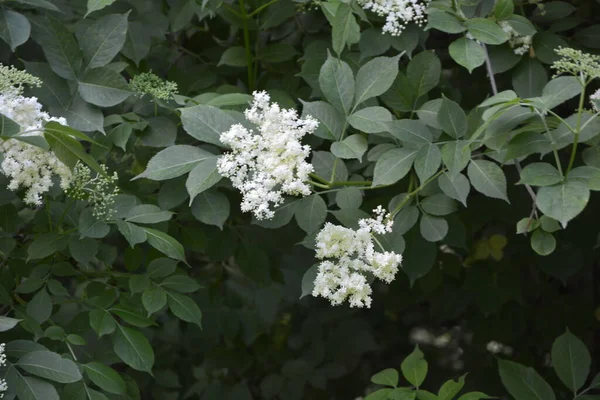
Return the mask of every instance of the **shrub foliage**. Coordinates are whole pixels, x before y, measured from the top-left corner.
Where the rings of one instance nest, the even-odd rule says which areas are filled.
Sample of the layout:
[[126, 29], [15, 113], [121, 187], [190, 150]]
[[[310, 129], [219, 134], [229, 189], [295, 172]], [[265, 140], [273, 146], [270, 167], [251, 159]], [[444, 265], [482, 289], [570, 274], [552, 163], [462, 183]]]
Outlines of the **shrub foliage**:
[[485, 0], [0, 0], [0, 344], [0, 397], [25, 400], [180, 399], [223, 400], [277, 399], [464, 400], [499, 398], [522, 400], [600, 399], [600, 278], [596, 198], [600, 185], [600, 6], [597, 1]]

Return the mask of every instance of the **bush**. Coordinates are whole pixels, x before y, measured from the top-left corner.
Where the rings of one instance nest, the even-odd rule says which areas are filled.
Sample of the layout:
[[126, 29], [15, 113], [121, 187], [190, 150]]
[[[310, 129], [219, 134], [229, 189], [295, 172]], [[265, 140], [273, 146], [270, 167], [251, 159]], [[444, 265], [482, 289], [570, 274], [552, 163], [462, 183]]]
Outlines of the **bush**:
[[599, 5], [594, 1], [440, 0], [326, 0], [10, 0], [0, 4], [0, 344], [0, 394], [6, 399], [181, 399], [226, 400], [270, 399], [467, 400], [498, 398], [522, 400], [599, 399], [600, 365], [600, 275], [597, 248], [599, 210], [591, 204], [600, 186], [600, 44]]

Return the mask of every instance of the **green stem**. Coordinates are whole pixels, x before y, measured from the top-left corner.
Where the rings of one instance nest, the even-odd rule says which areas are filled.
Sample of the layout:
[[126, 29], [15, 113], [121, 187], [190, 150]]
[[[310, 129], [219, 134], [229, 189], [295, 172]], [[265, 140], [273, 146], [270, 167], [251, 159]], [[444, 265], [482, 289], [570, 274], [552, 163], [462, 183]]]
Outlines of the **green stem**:
[[329, 184], [332, 182], [325, 180], [327, 179], [323, 178], [317, 174], [313, 173], [310, 173], [309, 176], [314, 179], [324, 184], [330, 185]]
[[550, 130], [547, 124], [546, 120], [542, 114], [536, 108], [536, 112], [539, 116], [542, 122], [551, 141], [552, 145], [553, 152], [556, 164], [557, 167], [561, 176], [564, 176], [562, 166], [554, 140]]
[[62, 227], [62, 224], [66, 215], [76, 200], [74, 198], [70, 198], [70, 200], [67, 206], [63, 212], [60, 217], [57, 225], [58, 227]]
[[325, 189], [329, 189], [330, 187], [331, 186], [327, 185], [312, 181], [308, 180], [307, 182], [312, 185], [317, 187]]
[[250, 34], [248, 24], [248, 16], [245, 9], [244, 0], [239, 0], [240, 10], [243, 22], [244, 39], [244, 43], [246, 55], [247, 70], [248, 76], [248, 87], [250, 92], [253, 92], [255, 88], [254, 76], [253, 71], [253, 58], [251, 49], [250, 38]]
[[270, 6], [278, 2], [280, 0], [272, 0], [267, 3], [261, 6], [249, 14], [247, 15], [250, 19], [251, 18]]
[[50, 232], [53, 232], [53, 226], [52, 222], [50, 208], [49, 203], [47, 200], [45, 203], [45, 208], [48, 220], [49, 228]]
[[586, 85], [584, 84], [580, 95], [578, 111], [578, 117], [575, 131], [574, 136], [574, 141], [570, 157], [568, 166], [565, 174], [568, 175], [572, 168], [574, 163], [577, 151], [579, 137], [581, 130], [581, 121], [584, 103], [585, 101], [585, 93]]
[[446, 171], [442, 169], [435, 174], [424, 182], [418, 187], [410, 192], [411, 186], [409, 183], [409, 192], [400, 204], [392, 211], [391, 216], [392, 220], [410, 200], [422, 190], [430, 183], [436, 179]]

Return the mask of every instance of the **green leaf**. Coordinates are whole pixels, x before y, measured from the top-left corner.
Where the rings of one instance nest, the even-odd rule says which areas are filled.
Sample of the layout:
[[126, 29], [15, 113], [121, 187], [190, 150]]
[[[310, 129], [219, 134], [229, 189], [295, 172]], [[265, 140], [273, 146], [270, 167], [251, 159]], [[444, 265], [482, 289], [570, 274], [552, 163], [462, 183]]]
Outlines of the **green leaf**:
[[77, 36], [85, 59], [87, 63], [87, 70], [105, 66], [111, 62], [120, 51], [125, 43], [128, 24], [128, 18], [129, 12], [122, 14], [112, 14], [104, 16], [92, 23]]
[[419, 388], [425, 379], [428, 371], [428, 365], [425, 359], [423, 354], [417, 345], [411, 354], [406, 357], [403, 361], [401, 365], [401, 370], [404, 378], [414, 386]]
[[29, 38], [31, 31], [31, 26], [27, 18], [21, 14], [11, 10], [0, 8], [0, 37], [10, 46], [13, 53], [17, 47], [25, 43]]
[[537, 32], [535, 28], [531, 22], [526, 18], [518, 14], [514, 14], [507, 20], [510, 25], [519, 35], [526, 36], [534, 36]]
[[47, 130], [44, 130], [44, 137], [48, 142], [52, 150], [59, 159], [68, 166], [72, 168], [79, 159], [91, 168], [100, 174], [105, 175], [106, 173], [100, 166], [96, 160], [86, 152], [80, 142], [76, 139], [69, 135], [70, 131], [68, 131], [57, 129], [51, 129]]
[[219, 61], [218, 66], [222, 65], [226, 65], [236, 67], [247, 67], [247, 62], [246, 57], [245, 48], [241, 46], [233, 46], [227, 48], [223, 53]]
[[23, 356], [16, 364], [29, 373], [59, 383], [68, 383], [77, 382], [83, 378], [76, 364], [72, 361], [68, 359], [63, 359], [59, 354], [48, 351], [34, 351]]
[[466, 207], [466, 203], [468, 195], [470, 191], [470, 185], [468, 179], [462, 174], [458, 174], [454, 176], [447, 173], [445, 173], [438, 178], [438, 184], [441, 190], [448, 196], [459, 201]]
[[455, 34], [460, 33], [466, 30], [466, 28], [463, 24], [458, 17], [447, 12], [441, 11], [433, 11], [429, 13], [427, 20], [428, 23], [425, 30], [434, 29], [447, 33]]
[[137, 244], [145, 242], [147, 238], [146, 232], [140, 227], [134, 224], [128, 222], [124, 222], [121, 218], [116, 220], [118, 230], [125, 238], [129, 243], [132, 249]]
[[509, 18], [513, 15], [514, 11], [514, 5], [512, 0], [496, 0], [496, 2], [493, 11], [494, 17], [498, 20], [505, 20]]
[[162, 287], [182, 293], [191, 293], [195, 292], [202, 287], [193, 279], [187, 276], [183, 275], [171, 275], [163, 280], [160, 284]]
[[301, 294], [300, 299], [304, 297], [312, 294], [314, 287], [314, 282], [317, 276], [318, 272], [318, 264], [315, 264], [309, 268], [303, 275], [301, 285]]
[[506, 192], [506, 179], [504, 173], [500, 167], [493, 162], [485, 160], [472, 160], [467, 171], [471, 183], [476, 190], [489, 197], [501, 199], [509, 202]]
[[578, 78], [571, 76], [561, 76], [551, 80], [544, 88], [542, 92], [542, 100], [545, 107], [549, 110], [553, 109], [555, 107], [580, 94], [582, 90], [582, 86], [579, 82]]
[[328, 55], [328, 58], [321, 68], [319, 75], [319, 83], [321, 90], [326, 98], [334, 107], [345, 115], [349, 115], [354, 102], [355, 90], [355, 83], [353, 73], [349, 65], [345, 62]]
[[354, 128], [366, 133], [376, 133], [383, 132], [388, 130], [388, 123], [392, 121], [392, 115], [388, 110], [382, 107], [377, 106], [375, 107], [367, 107], [357, 111], [348, 117], [348, 123]]
[[387, 185], [395, 183], [407, 175], [411, 168], [418, 150], [410, 148], [398, 148], [389, 150], [382, 155], [375, 164], [373, 186]]
[[514, 362], [505, 360], [499, 360], [499, 370], [502, 383], [511, 395], [517, 400], [556, 400], [555, 394], [550, 386], [535, 370]]
[[407, 67], [407, 78], [415, 90], [417, 97], [424, 95], [438, 85], [441, 74], [441, 62], [434, 52], [430, 51], [423, 51], [412, 58]]
[[200, 148], [188, 145], [176, 145], [167, 148], [156, 154], [149, 162], [144, 172], [138, 175], [134, 179], [144, 178], [159, 181], [175, 178], [191, 171], [196, 165], [205, 160], [214, 158], [214, 155]]
[[491, 399], [493, 398], [481, 392], [470, 392], [464, 394], [457, 399], [460, 400], [474, 400]]
[[469, 32], [476, 39], [484, 43], [492, 45], [498, 45], [506, 42], [509, 38], [508, 34], [497, 24], [490, 20], [483, 18], [473, 18], [466, 21], [466, 25]]
[[165, 258], [159, 258], [151, 261], [148, 266], [147, 277], [156, 280], [165, 277], [174, 273], [176, 269], [177, 265], [177, 261], [171, 259]]
[[419, 179], [422, 183], [434, 175], [440, 166], [442, 161], [441, 153], [438, 146], [434, 144], [430, 144], [421, 148], [417, 153], [415, 157], [414, 164], [415, 171]]
[[301, 200], [298, 205], [295, 211], [295, 218], [298, 226], [308, 234], [315, 233], [325, 221], [327, 214], [327, 206], [322, 197], [318, 194], [314, 194]]
[[560, 184], [540, 188], [536, 197], [536, 203], [539, 209], [546, 215], [559, 221], [565, 228], [569, 221], [576, 217], [587, 205], [590, 195], [590, 191], [584, 183], [574, 180], [568, 180]]
[[83, 365], [84, 370], [90, 380], [96, 385], [102, 389], [110, 393], [124, 395], [126, 392], [126, 387], [125, 382], [121, 376], [113, 369], [98, 362], [91, 362]]
[[531, 237], [531, 246], [534, 251], [538, 254], [542, 256], [546, 256], [554, 252], [556, 245], [556, 240], [552, 234], [539, 229], [535, 230]]
[[377, 57], [368, 62], [360, 68], [356, 76], [355, 105], [358, 105], [371, 98], [382, 95], [391, 87], [398, 73], [398, 63], [401, 55], [394, 57]]
[[392, 389], [384, 388], [385, 389], [380, 389], [372, 393], [365, 397], [365, 400], [384, 400], [388, 399], [389, 394], [391, 393]]
[[89, 103], [102, 107], [111, 107], [121, 103], [132, 94], [126, 81], [121, 75], [107, 68], [96, 68], [88, 71], [79, 83], [79, 93], [83, 99]]
[[94, 330], [97, 334], [100, 337], [107, 334], [111, 334], [115, 330], [116, 326], [116, 321], [107, 311], [100, 309], [95, 309], [90, 311], [89, 315], [90, 325]]
[[209, 189], [221, 180], [222, 176], [218, 173], [217, 165], [218, 157], [211, 157], [200, 162], [192, 169], [186, 181], [186, 188], [190, 197], [190, 205], [193, 202], [197, 195], [198, 195]]
[[88, 0], [87, 3], [87, 11], [84, 17], [84, 18], [88, 16], [92, 12], [100, 10], [110, 5], [116, 1], [114, 0]]
[[520, 97], [525, 98], [539, 96], [548, 82], [548, 74], [542, 64], [536, 59], [525, 57], [514, 71], [512, 79], [513, 88]]
[[68, 236], [55, 233], [43, 233], [35, 238], [29, 246], [27, 250], [28, 256], [28, 260], [32, 260], [41, 259], [53, 254], [66, 248], [68, 244]]
[[0, 114], [0, 136], [5, 137], [12, 137], [20, 133], [21, 127], [16, 122], [2, 114]]
[[116, 315], [123, 320], [128, 323], [137, 327], [148, 327], [154, 325], [154, 322], [141, 314], [141, 309], [139, 310], [127, 309], [120, 306], [115, 307], [111, 307], [109, 311]]
[[223, 226], [230, 214], [230, 204], [227, 196], [216, 190], [210, 190], [204, 192], [197, 196], [191, 206], [192, 213], [196, 219], [205, 224], [217, 226], [222, 230]]
[[169, 211], [165, 211], [154, 205], [148, 204], [141, 204], [133, 207], [128, 213], [126, 217], [126, 221], [132, 223], [153, 224], [170, 220], [174, 213]]
[[47, 16], [34, 25], [34, 39], [40, 45], [51, 68], [54, 73], [67, 80], [77, 80], [83, 63], [83, 56], [78, 43], [73, 35], [62, 22], [50, 16]]
[[196, 324], [200, 328], [202, 328], [202, 312], [196, 303], [190, 297], [176, 293], [168, 292], [168, 300], [169, 308], [176, 317], [184, 321]]
[[135, 62], [136, 66], [139, 66], [140, 62], [147, 57], [151, 47], [151, 36], [143, 23], [137, 21], [129, 22], [126, 40], [122, 50], [123, 55]]
[[222, 146], [220, 139], [221, 133], [226, 132], [230, 127], [236, 123], [235, 119], [224, 111], [209, 105], [198, 105], [192, 107], [179, 109], [184, 130], [191, 136], [201, 141], [217, 145]]
[[363, 197], [361, 190], [355, 187], [348, 187], [343, 189], [336, 192], [336, 202], [340, 209], [355, 209], [359, 208], [362, 203]]
[[0, 332], [4, 332], [9, 330], [15, 327], [22, 320], [3, 316], [0, 316]]
[[553, 344], [551, 354], [553, 367], [561, 381], [572, 391], [575, 393], [581, 389], [585, 383], [590, 372], [591, 360], [590, 354], [584, 343], [577, 337], [568, 330], [555, 340]]
[[519, 184], [528, 184], [534, 186], [550, 186], [561, 182], [563, 178], [555, 167], [548, 163], [533, 163], [528, 165], [522, 169]]
[[346, 138], [340, 142], [334, 142], [331, 146], [331, 152], [337, 157], [343, 159], [357, 159], [362, 162], [362, 157], [367, 150], [368, 145], [366, 139], [362, 135], [358, 134], [354, 134]]
[[93, 215], [93, 210], [90, 208], [86, 208], [80, 215], [78, 223], [78, 229], [81, 238], [87, 237], [99, 239], [104, 237], [110, 233], [110, 227], [107, 223]]
[[452, 42], [449, 47], [449, 53], [453, 60], [465, 68], [471, 73], [476, 68], [484, 64], [485, 60], [485, 52], [481, 46], [476, 41], [462, 37]]
[[264, 48], [260, 54], [260, 57], [263, 62], [270, 63], [279, 63], [293, 59], [298, 53], [293, 46], [287, 43], [273, 43], [275, 44], [270, 44]]
[[459, 377], [458, 381], [449, 380], [444, 383], [440, 389], [438, 393], [438, 400], [452, 400], [460, 391], [464, 387], [466, 374]]
[[399, 379], [399, 374], [397, 370], [392, 368], [390, 368], [379, 372], [371, 377], [371, 382], [381, 385], [395, 387], [398, 385]]
[[48, 1], [44, 0], [14, 0], [19, 3], [42, 8], [49, 10], [56, 11], [61, 11], [57, 7]]
[[142, 303], [147, 312], [149, 316], [163, 308], [167, 302], [167, 294], [163, 288], [155, 284], [151, 284], [148, 288], [145, 289], [142, 295]]
[[448, 223], [444, 218], [436, 217], [426, 214], [421, 215], [420, 228], [420, 232], [424, 239], [430, 242], [437, 242], [445, 238], [448, 233], [449, 228]]
[[174, 259], [186, 262], [183, 246], [175, 239], [171, 236], [163, 232], [157, 230], [143, 227], [143, 228], [147, 235], [147, 240], [150, 245], [164, 254]]
[[467, 132], [468, 127], [466, 114], [462, 109], [459, 104], [449, 99], [444, 96], [442, 102], [438, 115], [438, 122], [444, 132], [455, 138], [459, 138], [465, 135]]
[[430, 145], [432, 138], [431, 132], [424, 123], [418, 120], [403, 119], [401, 120], [394, 120], [388, 124], [389, 132], [395, 137], [406, 143], [411, 143], [419, 146]]
[[424, 198], [420, 203], [423, 211], [429, 214], [437, 216], [442, 216], [450, 214], [456, 211], [457, 207], [456, 202], [449, 197], [440, 193], [438, 193], [431, 196]]
[[360, 38], [360, 28], [352, 12], [351, 6], [345, 3], [340, 3], [335, 15], [332, 25], [332, 43], [334, 51], [339, 55], [343, 52], [346, 44], [351, 45], [359, 42]]
[[575, 33], [575, 37], [578, 42], [589, 48], [596, 49], [600, 48], [600, 25], [597, 24], [583, 29], [578, 29]]
[[458, 175], [468, 164], [471, 158], [471, 152], [468, 141], [459, 141], [451, 142], [444, 145], [441, 150], [442, 160], [449, 171], [449, 175], [452, 176]]
[[595, 191], [600, 190], [600, 168], [589, 166], [581, 166], [572, 169], [569, 173], [569, 179], [574, 180], [578, 180], [583, 182], [587, 185], [589, 189]]
[[391, 391], [388, 396], [388, 400], [415, 400], [418, 393], [410, 389], [404, 388], [396, 388]]
[[27, 305], [27, 314], [33, 318], [37, 323], [41, 324], [48, 320], [52, 313], [52, 309], [53, 303], [51, 298], [46, 289], [42, 288], [29, 302]]
[[16, 378], [10, 381], [16, 383], [15, 391], [19, 400], [59, 400], [60, 398], [54, 386], [48, 382], [34, 377], [24, 376], [18, 373], [15, 368], [13, 375]]
[[154, 353], [152, 348], [146, 337], [137, 330], [130, 328], [118, 325], [116, 332], [113, 337], [113, 350], [120, 359], [132, 368], [136, 370], [152, 374], [152, 369], [154, 362]]
[[303, 106], [302, 118], [306, 118], [308, 115], [314, 118], [320, 123], [317, 129], [313, 134], [318, 137], [329, 140], [334, 141], [338, 140], [342, 135], [344, 131], [345, 120], [345, 116], [328, 103], [322, 101], [310, 102], [302, 102]]
[[397, 233], [403, 234], [407, 232], [414, 226], [417, 221], [419, 217], [420, 213], [418, 208], [414, 206], [408, 205], [409, 206], [404, 206], [396, 216], [394, 220], [394, 224], [393, 228], [394, 232], [399, 232]]

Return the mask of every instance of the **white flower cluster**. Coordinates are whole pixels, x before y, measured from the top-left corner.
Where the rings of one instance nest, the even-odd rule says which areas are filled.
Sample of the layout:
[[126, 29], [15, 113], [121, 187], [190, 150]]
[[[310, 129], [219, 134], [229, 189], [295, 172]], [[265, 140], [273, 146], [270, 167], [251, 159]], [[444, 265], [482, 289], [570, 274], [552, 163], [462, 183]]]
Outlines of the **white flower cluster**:
[[382, 252], [375, 251], [374, 241], [380, 246], [373, 234], [383, 235], [392, 231], [393, 221], [380, 205], [374, 212], [377, 217], [368, 219], [360, 219], [358, 231], [327, 222], [316, 238], [316, 257], [320, 259], [336, 259], [335, 261], [329, 260], [322, 261], [319, 265], [312, 295], [316, 297], [320, 296], [329, 299], [332, 305], [340, 305], [348, 298], [351, 307], [370, 307], [372, 300], [370, 296], [372, 291], [365, 273], [372, 274], [377, 278], [388, 283], [394, 280], [398, 267], [402, 260], [402, 256], [393, 252], [386, 251]]
[[283, 194], [307, 196], [312, 192], [310, 186], [306, 182], [314, 167], [305, 161], [311, 151], [310, 146], [299, 143], [302, 137], [315, 131], [319, 123], [310, 116], [304, 119], [299, 119], [296, 111], [292, 109], [281, 109], [277, 103], [270, 104], [270, 96], [265, 92], [254, 92], [253, 106], [245, 111], [245, 118], [257, 126], [259, 131], [249, 130], [239, 123], [220, 135], [221, 142], [231, 147], [232, 151], [221, 156], [218, 161], [218, 170], [221, 175], [229, 178], [235, 188], [241, 191], [243, 198], [240, 209], [245, 212], [253, 212], [257, 219], [268, 219], [273, 217], [274, 213], [271, 207], [283, 203]]
[[[61, 180], [61, 186], [64, 190], [69, 187], [71, 180], [71, 171], [53, 153], [36, 146], [14, 139], [8, 139], [0, 143], [0, 151], [4, 156], [1, 166], [2, 173], [11, 178], [8, 188], [15, 191], [22, 187], [27, 189], [24, 201], [32, 205], [42, 205], [42, 195], [52, 187], [52, 175], [57, 174]], [[8, 90], [0, 95], [0, 113], [17, 123], [21, 128], [19, 137], [41, 136], [44, 124], [51, 121], [55, 121], [66, 126], [66, 119], [51, 117], [41, 110], [41, 105], [35, 97], [24, 97], [16, 90]]]
[[[4, 354], [5, 348], [5, 344], [1, 342], [0, 347], [0, 367], [2, 367], [6, 365], [6, 354]], [[5, 392], [8, 390], [8, 386], [6, 380], [4, 379], [0, 379], [0, 399], [4, 397], [4, 393], [1, 392]]]
[[592, 105], [593, 109], [596, 113], [600, 113], [600, 89], [599, 89], [591, 95], [590, 96], [590, 101]]
[[509, 44], [513, 51], [517, 55], [524, 55], [529, 49], [532, 43], [532, 37], [520, 35], [507, 21], [499, 21], [499, 23], [504, 32], [506, 32], [509, 36]]
[[498, 354], [500, 353], [504, 355], [509, 356], [513, 354], [513, 351], [512, 347], [508, 346], [496, 341], [491, 341], [487, 343], [486, 348], [490, 353], [494, 354]]
[[389, 33], [393, 36], [398, 36], [402, 33], [409, 22], [413, 22], [420, 26], [427, 22], [427, 16], [426, 11], [429, 0], [357, 0], [363, 9], [371, 11], [378, 15], [386, 17], [386, 22], [381, 30], [385, 33]]

